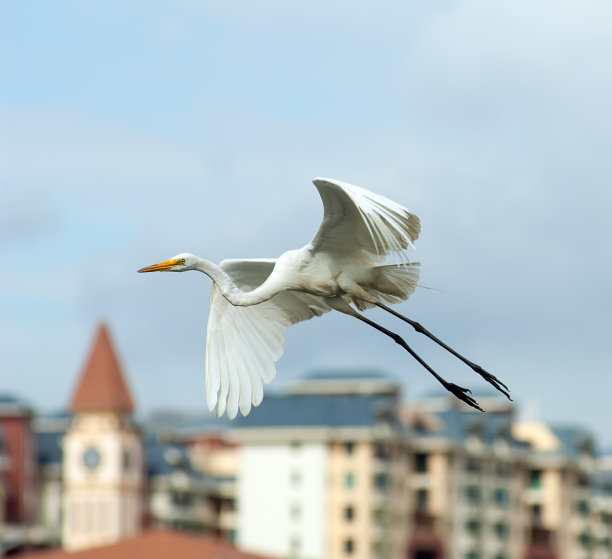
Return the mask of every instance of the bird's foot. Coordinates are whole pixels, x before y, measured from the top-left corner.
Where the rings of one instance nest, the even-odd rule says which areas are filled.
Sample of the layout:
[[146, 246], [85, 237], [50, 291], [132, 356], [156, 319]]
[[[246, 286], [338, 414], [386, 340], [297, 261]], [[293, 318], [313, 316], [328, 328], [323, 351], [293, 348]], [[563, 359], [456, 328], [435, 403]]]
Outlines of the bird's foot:
[[452, 383], [444, 382], [443, 384], [445, 388], [460, 400], [466, 403], [470, 406], [480, 411], [484, 411], [472, 397], [467, 394], [471, 394], [471, 390], [464, 388]]
[[488, 372], [478, 365], [474, 364], [472, 368], [476, 372], [485, 380], [506, 396], [511, 402], [512, 400], [509, 393], [508, 388], [505, 384], [492, 374]]

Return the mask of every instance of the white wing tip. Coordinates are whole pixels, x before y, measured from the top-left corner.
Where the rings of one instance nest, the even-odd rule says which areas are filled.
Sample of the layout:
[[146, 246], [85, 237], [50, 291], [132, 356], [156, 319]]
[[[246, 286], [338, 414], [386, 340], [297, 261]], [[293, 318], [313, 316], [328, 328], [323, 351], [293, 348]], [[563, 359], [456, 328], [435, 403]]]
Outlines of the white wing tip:
[[336, 185], [341, 186], [351, 186], [346, 183], [339, 181], [335, 179], [323, 177], [316, 177], [312, 179], [313, 184], [317, 185], [321, 183], [327, 183]]

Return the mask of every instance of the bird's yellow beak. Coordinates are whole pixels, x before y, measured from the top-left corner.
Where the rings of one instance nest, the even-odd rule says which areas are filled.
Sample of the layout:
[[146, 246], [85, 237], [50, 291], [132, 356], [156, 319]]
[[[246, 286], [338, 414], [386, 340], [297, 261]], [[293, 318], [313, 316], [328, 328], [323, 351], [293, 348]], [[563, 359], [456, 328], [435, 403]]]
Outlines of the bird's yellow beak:
[[181, 259], [170, 259], [165, 261], [142, 268], [137, 271], [140, 273], [146, 272], [163, 271], [167, 271], [171, 269], [176, 266], [182, 264]]

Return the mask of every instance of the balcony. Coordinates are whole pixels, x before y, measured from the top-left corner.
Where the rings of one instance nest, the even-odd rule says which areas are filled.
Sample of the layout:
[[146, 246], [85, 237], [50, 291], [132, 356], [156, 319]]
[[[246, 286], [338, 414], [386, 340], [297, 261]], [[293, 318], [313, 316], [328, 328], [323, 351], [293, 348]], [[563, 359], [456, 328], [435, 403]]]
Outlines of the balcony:
[[427, 558], [428, 559], [444, 559], [444, 555], [443, 538], [440, 533], [438, 519], [424, 511], [416, 511], [413, 517], [412, 533], [409, 539], [408, 552], [407, 557], [411, 559]]
[[530, 529], [528, 544], [525, 559], [558, 559], [559, 556], [556, 550], [554, 532], [535, 526]]

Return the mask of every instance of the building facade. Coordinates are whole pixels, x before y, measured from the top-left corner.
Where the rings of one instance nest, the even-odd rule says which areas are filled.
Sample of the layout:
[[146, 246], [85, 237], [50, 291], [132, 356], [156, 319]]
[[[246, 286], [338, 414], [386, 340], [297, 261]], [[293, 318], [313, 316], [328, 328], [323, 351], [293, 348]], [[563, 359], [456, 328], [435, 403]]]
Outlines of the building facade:
[[[561, 559], [590, 559], [594, 557], [610, 557], [608, 539], [610, 533], [606, 523], [606, 501], [604, 495], [596, 493], [597, 460], [592, 435], [584, 429], [574, 426], [552, 426], [539, 422], [524, 422], [513, 425], [515, 436], [529, 443], [530, 449], [528, 475], [522, 493], [529, 520], [531, 542], [526, 554], [527, 559], [536, 558], [548, 548], [549, 555]], [[595, 510], [600, 506], [599, 515]]]
[[89, 357], [79, 380], [70, 405], [73, 421], [63, 440], [63, 507], [62, 546], [69, 551], [110, 544], [137, 533], [141, 530], [144, 489], [144, 461], [141, 432], [130, 418], [134, 408], [132, 399], [105, 326], [100, 325]]
[[513, 407], [493, 401], [487, 416], [446, 399], [447, 407], [428, 409], [427, 402], [412, 406], [405, 416], [413, 431], [411, 443], [414, 453], [411, 481], [414, 498], [415, 527], [411, 535], [410, 557], [422, 557], [460, 559], [523, 559], [525, 551], [525, 516], [522, 506], [521, 491], [526, 469], [526, 446], [511, 436]]
[[[374, 375], [343, 377], [318, 375], [291, 389], [287, 395], [268, 397], [265, 406], [240, 419], [229, 435], [239, 446], [237, 481], [237, 544], [246, 550], [281, 557], [331, 559], [347, 557], [362, 558], [405, 558], [409, 520], [409, 488], [406, 482], [409, 458], [402, 427], [395, 414], [397, 410], [398, 387], [383, 376]], [[262, 503], [266, 503], [266, 513], [262, 515]]]

